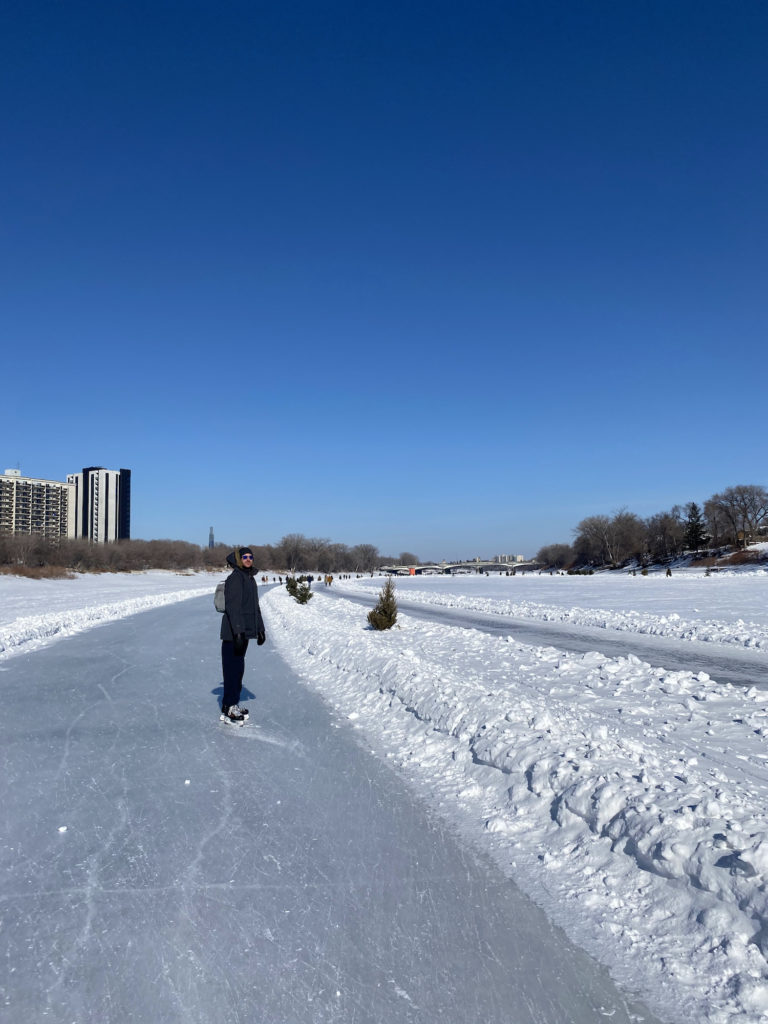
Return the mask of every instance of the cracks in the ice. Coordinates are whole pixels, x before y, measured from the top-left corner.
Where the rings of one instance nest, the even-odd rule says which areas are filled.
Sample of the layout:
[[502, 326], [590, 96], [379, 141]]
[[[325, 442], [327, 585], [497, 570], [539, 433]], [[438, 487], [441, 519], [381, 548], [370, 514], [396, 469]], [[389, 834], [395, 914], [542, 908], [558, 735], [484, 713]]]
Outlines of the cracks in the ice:
[[[72, 735], [79, 723], [88, 715], [92, 713], [92, 708], [87, 707], [74, 717], [67, 727], [64, 738], [64, 747], [59, 764], [53, 779], [54, 784], [60, 782], [64, 776], [68, 765], [72, 742]], [[123, 660], [123, 667], [111, 676], [107, 685], [111, 686], [123, 675], [131, 669], [132, 663]], [[113, 703], [114, 699], [104, 684], [98, 681], [97, 686], [109, 703]], [[119, 735], [121, 727], [118, 720], [115, 724]]]
[[102, 866], [115, 843], [117, 835], [124, 830], [129, 821], [127, 798], [127, 784], [123, 778], [123, 794], [117, 805], [120, 811], [119, 821], [114, 824], [101, 847], [87, 858], [85, 884], [77, 890], [82, 899], [84, 910], [84, 918], [78, 934], [73, 939], [69, 952], [56, 971], [56, 978], [45, 994], [47, 1011], [54, 1009], [56, 995], [65, 983], [71, 971], [77, 963], [81, 953], [89, 948], [93, 934], [93, 923], [96, 916], [96, 900], [104, 891], [101, 882]]
[[[94, 886], [90, 885], [51, 889], [39, 889], [14, 893], [9, 891], [0, 895], [0, 906], [14, 902], [50, 898], [55, 900], [68, 897], [109, 896], [153, 896], [176, 895], [180, 893], [212, 894], [235, 891], [239, 893], [282, 890], [290, 888], [290, 884], [283, 880], [272, 882], [258, 882], [238, 881], [235, 887], [231, 880], [196, 883], [192, 889], [181, 880], [166, 885], [120, 886]], [[302, 883], [305, 892], [347, 891], [351, 888], [370, 888], [370, 873], [366, 871], [365, 875], [337, 880], [326, 879], [321, 881]]]
[[60, 781], [66, 769], [68, 762], [71, 745], [72, 732], [80, 721], [84, 718], [88, 711], [86, 708], [70, 722], [64, 737], [64, 748], [58, 768], [53, 780], [55, 783]]

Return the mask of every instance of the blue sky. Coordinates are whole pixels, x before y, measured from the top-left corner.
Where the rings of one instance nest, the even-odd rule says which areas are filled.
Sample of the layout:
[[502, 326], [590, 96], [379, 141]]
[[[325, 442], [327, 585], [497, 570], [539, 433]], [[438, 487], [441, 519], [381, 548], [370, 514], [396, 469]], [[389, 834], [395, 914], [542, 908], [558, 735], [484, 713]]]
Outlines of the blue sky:
[[345, 3], [14, 1], [0, 13], [0, 87], [5, 120], [0, 142], [0, 322], [3, 338], [0, 461], [29, 475], [58, 479], [89, 464], [133, 470], [133, 536], [207, 541], [209, 525], [224, 542], [270, 543], [290, 531], [434, 559], [535, 551], [545, 543], [568, 541], [580, 518], [625, 506], [643, 516], [741, 482], [767, 485], [765, 416], [768, 201], [768, 7], [757, 3], [663, 2]]

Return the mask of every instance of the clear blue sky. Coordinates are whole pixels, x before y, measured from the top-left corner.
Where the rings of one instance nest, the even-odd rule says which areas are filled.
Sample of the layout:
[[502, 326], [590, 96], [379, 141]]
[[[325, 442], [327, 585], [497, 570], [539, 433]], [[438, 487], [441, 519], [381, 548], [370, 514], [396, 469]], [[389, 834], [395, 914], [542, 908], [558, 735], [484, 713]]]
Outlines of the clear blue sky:
[[768, 216], [768, 5], [752, 2], [463, 2], [122, 2], [9, 0], [0, 14], [0, 183], [2, 378], [0, 461], [29, 475], [58, 479], [89, 464], [133, 470], [133, 535], [206, 541], [210, 524], [223, 541], [273, 542], [289, 531], [431, 558], [534, 552], [544, 543], [567, 541], [581, 517], [626, 506], [644, 516], [742, 482], [768, 485], [766, 427]]

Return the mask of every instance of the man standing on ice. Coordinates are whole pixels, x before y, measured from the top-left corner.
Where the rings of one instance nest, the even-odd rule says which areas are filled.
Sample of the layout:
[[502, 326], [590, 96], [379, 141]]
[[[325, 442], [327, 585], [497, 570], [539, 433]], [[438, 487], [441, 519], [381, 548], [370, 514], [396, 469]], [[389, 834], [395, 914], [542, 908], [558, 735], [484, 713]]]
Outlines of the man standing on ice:
[[221, 720], [242, 725], [248, 717], [248, 710], [239, 707], [248, 641], [255, 637], [259, 646], [265, 643], [265, 630], [260, 608], [256, 581], [254, 576], [253, 553], [248, 547], [239, 547], [227, 556], [226, 562], [233, 570], [225, 582], [225, 609], [220, 630], [223, 678], [223, 690]]

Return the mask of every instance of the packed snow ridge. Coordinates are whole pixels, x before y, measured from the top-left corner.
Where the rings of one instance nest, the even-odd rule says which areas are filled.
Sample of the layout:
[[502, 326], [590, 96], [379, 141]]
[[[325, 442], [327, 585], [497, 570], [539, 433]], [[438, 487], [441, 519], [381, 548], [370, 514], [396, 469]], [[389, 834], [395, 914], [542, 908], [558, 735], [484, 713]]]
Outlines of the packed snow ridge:
[[[217, 579], [208, 574], [180, 574], [162, 571], [141, 573], [117, 574], [79, 574], [72, 580], [34, 580], [0, 575], [0, 594], [4, 611], [0, 616], [0, 659], [36, 648], [45, 643], [81, 632], [100, 624], [213, 591]], [[35, 609], [35, 614], [17, 614]], [[123, 600], [114, 600], [122, 594]]]
[[[504, 599], [439, 590], [442, 579], [434, 581], [437, 585], [435, 589], [425, 590], [409, 586], [404, 594], [408, 601], [499, 615], [515, 618], [557, 622], [667, 637], [671, 638], [737, 645], [745, 648], [768, 650], [768, 626], [738, 619], [731, 622], [705, 618], [687, 619], [672, 609], [668, 614], [655, 614], [632, 609], [567, 607], [533, 601]], [[694, 577], [680, 575], [675, 581], [662, 580], [665, 586], [675, 589], [699, 583], [705, 575], [701, 573]], [[520, 590], [528, 585], [524, 576], [513, 580]], [[632, 577], [635, 590], [648, 583], [644, 578], [638, 583], [639, 577]], [[759, 569], [750, 579], [768, 578], [768, 573]], [[448, 589], [451, 585], [449, 579], [444, 578]], [[503, 582], [509, 584], [510, 579], [504, 577]], [[660, 582], [657, 576], [651, 583]]]

